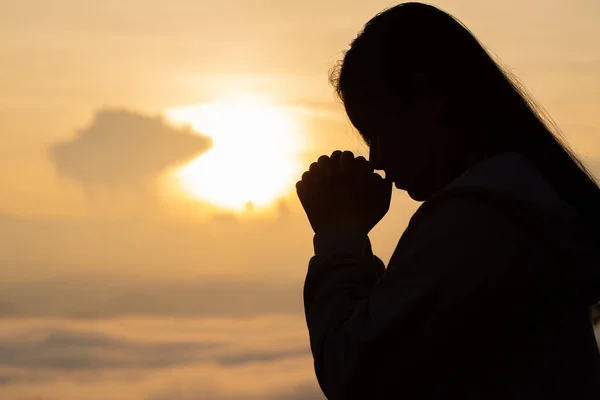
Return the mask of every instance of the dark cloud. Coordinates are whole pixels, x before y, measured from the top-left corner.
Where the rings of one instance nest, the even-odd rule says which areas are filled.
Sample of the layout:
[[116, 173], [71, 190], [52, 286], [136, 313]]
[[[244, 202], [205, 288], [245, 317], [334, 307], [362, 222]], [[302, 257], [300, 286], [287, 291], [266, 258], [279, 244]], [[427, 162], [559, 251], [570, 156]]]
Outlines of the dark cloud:
[[274, 361], [290, 357], [305, 356], [310, 354], [310, 351], [306, 348], [300, 348], [298, 349], [294, 349], [283, 351], [278, 350], [274, 351], [250, 352], [218, 357], [217, 360], [219, 364], [227, 366], [232, 366], [256, 362], [263, 362]]
[[189, 160], [210, 148], [211, 142], [209, 138], [196, 134], [188, 127], [176, 127], [169, 124], [160, 116], [149, 116], [121, 109], [104, 109], [97, 112], [89, 126], [79, 131], [74, 139], [56, 144], [50, 149], [50, 157], [59, 175], [73, 180], [86, 188], [107, 187], [143, 187], [165, 169]]
[[[179, 366], [203, 364], [217, 364], [227, 367], [255, 363], [269, 363], [311, 355], [303, 340], [296, 343], [274, 343], [266, 347], [240, 343], [231, 343], [231, 339], [208, 339], [199, 335], [195, 338], [181, 338], [176, 332], [171, 339], [159, 338], [142, 339], [129, 337], [119, 332], [108, 333], [96, 330], [85, 330], [70, 327], [66, 323], [64, 328], [52, 328], [24, 329], [22, 335], [0, 339], [0, 367], [17, 369], [67, 371], [91, 371], [113, 369], [130, 369], [157, 370]], [[8, 383], [18, 378], [0, 374], [0, 383]]]
[[[156, 369], [201, 362], [210, 360], [211, 353], [206, 351], [218, 347], [219, 343], [202, 341], [137, 341], [100, 332], [61, 329], [57, 330], [30, 332], [28, 337], [15, 337], [0, 341], [0, 366], [14, 368], [63, 370], [96, 370], [133, 368]], [[5, 382], [9, 379], [5, 377]]]

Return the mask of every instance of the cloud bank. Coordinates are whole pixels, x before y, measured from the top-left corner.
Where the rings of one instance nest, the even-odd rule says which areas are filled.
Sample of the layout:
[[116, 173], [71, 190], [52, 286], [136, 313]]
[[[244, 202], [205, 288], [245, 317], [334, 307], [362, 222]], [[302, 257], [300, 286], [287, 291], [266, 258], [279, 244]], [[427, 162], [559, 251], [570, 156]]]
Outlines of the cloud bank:
[[17, 399], [164, 400], [324, 400], [314, 377], [303, 318], [270, 316], [248, 319], [211, 319], [145, 318], [111, 319], [83, 322], [55, 319], [4, 320], [0, 322], [0, 399]]
[[169, 124], [160, 116], [150, 116], [121, 109], [106, 108], [97, 112], [89, 126], [77, 132], [76, 137], [68, 141], [57, 143], [51, 147], [49, 154], [59, 176], [68, 178], [86, 188], [109, 187], [142, 187], [166, 169], [188, 161], [209, 149], [211, 145], [211, 140], [194, 132], [188, 127], [176, 127]]

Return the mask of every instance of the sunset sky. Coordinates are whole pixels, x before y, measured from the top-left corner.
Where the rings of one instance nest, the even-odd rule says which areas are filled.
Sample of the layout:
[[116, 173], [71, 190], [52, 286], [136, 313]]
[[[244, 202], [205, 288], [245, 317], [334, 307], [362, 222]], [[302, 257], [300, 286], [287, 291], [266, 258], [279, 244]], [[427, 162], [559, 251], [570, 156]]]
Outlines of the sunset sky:
[[[370, 0], [246, 0], [103, 0], [0, 0], [0, 315], [0, 398], [10, 400], [51, 399], [122, 400], [320, 399], [308, 351], [301, 299], [303, 278], [312, 249], [310, 228], [294, 194], [294, 185], [305, 168], [320, 155], [339, 148], [367, 154], [328, 84], [328, 73], [366, 21], [393, 2]], [[458, 17], [521, 80], [559, 126], [565, 139], [600, 177], [600, 3], [596, 0], [448, 0], [431, 2]], [[390, 213], [371, 235], [375, 251], [386, 263], [417, 204], [396, 191]]]

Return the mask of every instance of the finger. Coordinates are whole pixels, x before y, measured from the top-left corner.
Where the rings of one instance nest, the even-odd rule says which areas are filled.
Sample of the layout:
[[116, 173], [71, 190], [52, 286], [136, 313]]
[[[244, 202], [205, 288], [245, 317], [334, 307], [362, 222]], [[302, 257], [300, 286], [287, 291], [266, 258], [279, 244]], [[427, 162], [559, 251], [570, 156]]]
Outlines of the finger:
[[330, 157], [326, 155], [321, 155], [317, 161], [317, 163], [320, 165], [325, 165], [329, 163], [330, 161]]
[[339, 174], [341, 171], [341, 157], [343, 153], [343, 152], [339, 150], [335, 150], [332, 154], [330, 158], [330, 169], [332, 174]]
[[378, 181], [380, 181], [384, 179], [379, 173], [373, 172], [371, 175], [372, 179]]
[[318, 173], [309, 170], [309, 171], [304, 172], [301, 178], [301, 181], [305, 182], [307, 186], [312, 185], [318, 185], [324, 182], [325, 181], [323, 177]]
[[359, 156], [354, 159], [354, 167], [357, 173], [364, 174], [372, 173], [373, 169], [370, 164], [366, 159], [366, 158], [362, 156]]
[[353, 152], [347, 150], [342, 153], [341, 156], [340, 155], [342, 161], [351, 161], [355, 159]]
[[313, 162], [310, 166], [309, 169], [310, 174], [311, 172], [311, 179], [316, 180], [324, 180], [328, 178], [331, 174], [327, 167], [323, 167], [322, 165], [317, 162]]
[[342, 173], [344, 173], [351, 172], [354, 162], [354, 154], [350, 151], [344, 151], [340, 157], [340, 169]]
[[301, 180], [305, 182], [310, 181], [313, 179], [313, 173], [311, 171], [307, 171], [305, 172], [304, 172], [301, 178]]
[[341, 157], [342, 153], [342, 151], [340, 150], [335, 150], [330, 157], [332, 161], [337, 162], [335, 161], [339, 161], [339, 157]]
[[375, 189], [383, 193], [391, 192], [392, 190], [393, 183], [391, 179], [382, 177], [382, 176], [376, 173], [372, 173], [371, 183]]
[[298, 181], [296, 184], [296, 192], [301, 204], [305, 207], [307, 206], [307, 190], [306, 183], [303, 181]]
[[319, 167], [322, 171], [327, 169], [330, 165], [331, 164], [331, 160], [329, 156], [323, 155], [318, 159], [317, 163]]
[[389, 181], [388, 180], [379, 174], [374, 172], [371, 175], [374, 182], [381, 185], [382, 184], [385, 182]]
[[332, 173], [331, 168], [331, 160], [328, 156], [324, 155], [319, 158], [317, 162], [317, 167], [319, 172], [322, 176], [324, 179], [331, 177]]
[[358, 165], [363, 166], [368, 166], [369, 164], [365, 157], [361, 156], [357, 156], [355, 159], [355, 161]]
[[331, 158], [331, 168], [334, 173], [345, 173], [347, 169], [346, 165], [350, 159], [354, 158], [353, 152], [346, 151], [342, 152], [341, 150], [337, 150], [332, 153]]
[[391, 186], [389, 182], [379, 174], [374, 172], [369, 175], [368, 180], [368, 186], [372, 189], [370, 190], [375, 190], [377, 192], [381, 192], [383, 189], [385, 192], [385, 188], [389, 185]]

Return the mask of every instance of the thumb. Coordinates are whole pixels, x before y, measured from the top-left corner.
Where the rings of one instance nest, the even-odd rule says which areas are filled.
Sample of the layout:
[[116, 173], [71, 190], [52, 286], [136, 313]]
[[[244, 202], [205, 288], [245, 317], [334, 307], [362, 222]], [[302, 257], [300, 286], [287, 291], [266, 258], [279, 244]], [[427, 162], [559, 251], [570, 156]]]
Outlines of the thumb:
[[374, 174], [378, 176], [374, 177], [373, 188], [375, 192], [377, 197], [378, 197], [382, 200], [388, 201], [391, 197], [393, 185], [393, 181], [388, 177], [382, 177], [378, 174]]

